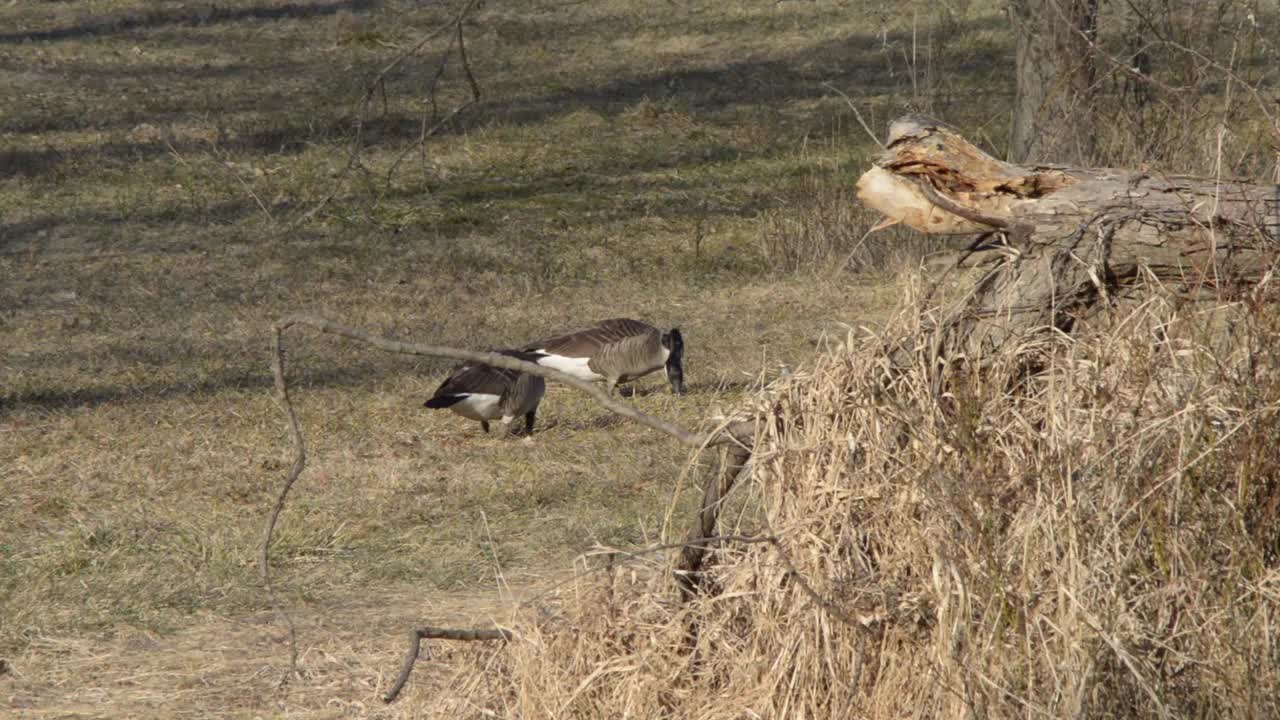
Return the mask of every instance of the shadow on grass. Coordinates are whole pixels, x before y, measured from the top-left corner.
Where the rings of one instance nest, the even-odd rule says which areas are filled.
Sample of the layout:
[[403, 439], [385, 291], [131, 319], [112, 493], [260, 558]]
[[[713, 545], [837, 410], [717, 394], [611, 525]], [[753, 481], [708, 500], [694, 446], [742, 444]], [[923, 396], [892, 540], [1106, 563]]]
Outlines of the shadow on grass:
[[[39, 177], [85, 161], [99, 164], [105, 161], [123, 161], [127, 165], [151, 159], [172, 152], [163, 142], [139, 142], [113, 141], [81, 148], [62, 150], [50, 146], [40, 149], [0, 150], [0, 179], [11, 177]], [[262, 154], [291, 155], [304, 150], [315, 131], [311, 128], [280, 127], [239, 135], [216, 145], [222, 151], [233, 152], [249, 150]], [[206, 152], [213, 146], [207, 141], [175, 141], [170, 143], [173, 149], [182, 155]]]
[[[274, 379], [265, 365], [261, 370], [237, 369], [224, 371], [196, 381], [139, 384], [135, 385], [97, 385], [65, 390], [61, 389], [32, 390], [0, 395], [0, 414], [22, 410], [36, 409], [58, 411], [137, 402], [149, 402], [176, 397], [203, 397], [225, 392], [243, 391], [266, 392], [274, 387]], [[295, 393], [316, 387], [354, 387], [386, 373], [386, 367], [366, 366], [334, 368], [301, 372], [290, 378], [290, 390]], [[406, 403], [422, 404], [414, 398], [406, 398]]]
[[[83, 243], [85, 252], [90, 252], [112, 242], [116, 233], [135, 234], [139, 227], [158, 227], [181, 224], [234, 224], [262, 211], [250, 198], [245, 198], [211, 204], [199, 209], [177, 206], [124, 213], [97, 210], [65, 212], [39, 216], [30, 220], [13, 223], [0, 223], [0, 257], [22, 252], [31, 241], [64, 227], [79, 228], [84, 236]], [[175, 238], [174, 245], [184, 250], [190, 249], [191, 241]], [[284, 210], [280, 205], [272, 210]]]
[[277, 6], [256, 5], [244, 8], [229, 8], [207, 3], [198, 3], [196, 9], [177, 11], [156, 10], [132, 15], [121, 15], [50, 30], [0, 33], [0, 43], [12, 43], [54, 41], [127, 32], [174, 25], [201, 25], [227, 23], [248, 20], [276, 20], [290, 18], [311, 18], [332, 15], [342, 11], [359, 12], [371, 10], [376, 0], [340, 0], [335, 2], [311, 3], [289, 3]]
[[[805, 47], [780, 57], [746, 60], [711, 68], [697, 67], [623, 77], [602, 84], [576, 87], [535, 97], [486, 104], [487, 116], [519, 124], [530, 124], [586, 107], [607, 115], [624, 111], [643, 100], [670, 102], [700, 116], [740, 107], [750, 112], [776, 110], [796, 101], [813, 100], [834, 94], [823, 85], [827, 82], [855, 97], [894, 95], [908, 97], [913, 86], [909, 74], [900, 66], [901, 58], [891, 56], [891, 47], [912, 43], [910, 33], [857, 33]], [[989, 86], [994, 75], [1009, 73], [1005, 49], [983, 46], [970, 51], [938, 71], [971, 87]], [[991, 30], [1003, 22], [995, 16], [967, 20], [957, 32], [961, 35]], [[724, 122], [733, 122], [731, 115]]]
[[[231, 99], [221, 92], [227, 85], [242, 82], [247, 78], [278, 77], [295, 78], [309, 72], [320, 78], [322, 72], [301, 62], [279, 61], [256, 63], [195, 64], [155, 63], [112, 64], [84, 62], [59, 62], [56, 67], [58, 76], [75, 78], [77, 84], [90, 89], [103, 103], [95, 107], [90, 104], [78, 106], [79, 111], [55, 112], [31, 106], [11, 108], [0, 120], [0, 133], [34, 136], [50, 133], [129, 128], [145, 122], [160, 127], [175, 122], [184, 123], [196, 118], [212, 118], [249, 111], [265, 114], [289, 110], [290, 98], [286, 91], [270, 83], [244, 83], [242, 91]], [[18, 63], [0, 63], [0, 70], [18, 71]], [[113, 96], [130, 98], [130, 102], [117, 102]]]
[[[712, 125], [730, 126], [739, 121], [742, 113], [774, 113], [799, 136], [818, 128], [819, 121], [828, 122], [830, 111], [814, 109], [795, 111], [795, 105], [833, 95], [823, 84], [827, 82], [855, 96], [899, 97], [911, 86], [901, 73], [886, 72], [884, 38], [876, 34], [855, 34], [836, 40], [816, 44], [782, 57], [735, 62], [719, 68], [692, 68], [622, 77], [603, 84], [584, 85], [537, 96], [485, 101], [438, 133], [443, 136], [471, 133], [479, 126], [496, 122], [518, 126], [534, 126], [585, 108], [607, 115], [621, 114], [645, 100], [670, 104]], [[313, 105], [328, 107], [335, 114], [308, 117], [305, 122], [284, 123], [267, 131], [243, 132], [218, 147], [231, 150], [285, 153], [298, 152], [317, 137], [347, 136], [351, 129], [350, 103], [326, 97], [312, 99]], [[0, 152], [0, 177], [36, 177], [81, 159], [137, 161], [167, 152], [163, 144], [114, 141], [81, 150], [17, 149]], [[1004, 87], [992, 79], [1008, 65], [1003, 50], [983, 47], [968, 54], [963, 62], [946, 68], [946, 73], [968, 87]], [[398, 144], [418, 139], [422, 127], [421, 115], [394, 112], [370, 117], [363, 126], [367, 145]], [[19, 129], [38, 131], [47, 127], [77, 127], [78, 120], [44, 118], [28, 120]], [[520, 82], [497, 83], [488, 93], [519, 92]], [[417, 78], [422, 69], [409, 62], [402, 68], [403, 78]], [[127, 124], [133, 120], [97, 118], [95, 127]], [[315, 12], [358, 4], [344, 2], [310, 7]], [[972, 20], [974, 32], [990, 26], [993, 19]], [[235, 98], [224, 98], [221, 107], [236, 107]], [[245, 65], [244, 73], [260, 73], [264, 69]], [[110, 77], [113, 69], [96, 71]], [[200, 150], [200, 145], [179, 149]]]
[[[418, 186], [386, 193], [384, 199], [407, 200], [428, 196], [454, 214], [425, 228], [438, 237], [456, 237], [495, 226], [504, 221], [487, 209], [493, 204], [530, 205], [550, 204], [563, 209], [595, 210], [595, 222], [608, 222], [633, 216], [640, 209], [647, 215], [669, 219], [692, 217], [750, 216], [769, 205], [766, 196], [744, 192], [713, 198], [706, 191], [717, 186], [713, 178], [682, 172], [736, 161], [740, 151], [724, 145], [714, 144], [669, 149], [665, 154], [644, 153], [630, 160], [613, 155], [601, 156], [601, 166], [564, 171], [551, 169], [524, 180], [487, 181], [483, 178], [443, 184], [432, 193]], [[23, 251], [25, 244], [37, 236], [63, 228], [115, 228], [126, 222], [135, 228], [197, 223], [231, 224], [263, 212], [248, 196], [191, 207], [183, 204], [153, 209], [144, 207], [130, 212], [70, 209], [14, 223], [0, 223], [0, 255]], [[20, 162], [58, 162], [64, 155], [51, 149], [5, 164], [6, 157], [21, 153], [0, 153], [0, 175], [18, 168]], [[169, 152], [162, 144], [122, 144], [95, 151], [116, 152], [141, 158]], [[600, 211], [598, 196], [601, 192], [629, 199]], [[273, 143], [284, 137], [275, 132], [243, 140], [250, 144]], [[770, 157], [787, 151], [781, 146], [762, 148], [757, 156]], [[280, 204], [269, 207], [280, 218], [287, 218], [289, 210], [298, 208]], [[655, 171], [676, 170], [677, 178], [649, 178]], [[281, 155], [297, 149], [287, 146]], [[179, 152], [196, 152], [190, 147]]]

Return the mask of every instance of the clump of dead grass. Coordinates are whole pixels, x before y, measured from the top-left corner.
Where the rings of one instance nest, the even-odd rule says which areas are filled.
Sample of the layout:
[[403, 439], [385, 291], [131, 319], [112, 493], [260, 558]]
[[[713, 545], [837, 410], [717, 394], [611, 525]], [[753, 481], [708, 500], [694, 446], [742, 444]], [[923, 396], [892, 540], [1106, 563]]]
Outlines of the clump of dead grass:
[[512, 620], [521, 641], [480, 655], [445, 702], [450, 715], [495, 711], [506, 717], [1254, 717], [1280, 714], [1280, 565], [1280, 466], [1276, 461], [1280, 324], [1273, 306], [1180, 306], [1152, 290], [1147, 300], [1117, 311], [1076, 339], [1060, 337], [995, 358], [983, 372], [918, 357], [903, 368], [885, 348], [902, 333], [925, 335], [924, 312], [913, 299], [889, 337], [855, 337], [818, 359], [812, 369], [777, 383], [759, 412], [779, 414], [759, 435], [749, 478], [735, 489], [734, 511], [722, 513], [724, 534], [774, 536], [779, 541], [720, 549], [705, 595], [682, 605], [667, 571], [586, 581], [564, 596], [555, 615], [523, 613]]
[[872, 228], [884, 218], [858, 203], [850, 202], [854, 190], [848, 181], [851, 173], [838, 171], [830, 174], [817, 173], [805, 178], [787, 199], [786, 210], [773, 210], [765, 213], [757, 236], [759, 252], [766, 265], [776, 274], [815, 274], [833, 276], [843, 272], [891, 274], [917, 267], [924, 258], [939, 251], [939, 240], [900, 228]]

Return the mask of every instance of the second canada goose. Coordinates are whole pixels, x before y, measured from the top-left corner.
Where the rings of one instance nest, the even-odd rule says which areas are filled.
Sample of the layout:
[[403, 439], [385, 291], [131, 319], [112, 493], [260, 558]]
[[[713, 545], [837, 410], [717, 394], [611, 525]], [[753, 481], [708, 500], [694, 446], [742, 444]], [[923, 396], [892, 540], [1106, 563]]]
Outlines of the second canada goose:
[[[536, 410], [545, 393], [545, 381], [539, 377], [520, 372], [477, 363], [466, 363], [456, 367], [423, 406], [434, 409], [447, 408], [464, 417], [479, 421], [484, 431], [489, 433], [489, 421], [500, 419], [505, 426], [519, 416], [524, 415], [526, 434], [531, 436], [536, 418]], [[502, 354], [530, 361], [537, 360], [533, 355], [511, 351], [497, 351]]]
[[683, 341], [679, 328], [664, 332], [646, 323], [631, 319], [620, 318], [604, 320], [593, 326], [526, 345], [523, 349], [538, 356], [537, 363], [589, 381], [605, 381], [611, 394], [616, 384], [629, 382], [662, 368], [675, 395], [683, 394]]

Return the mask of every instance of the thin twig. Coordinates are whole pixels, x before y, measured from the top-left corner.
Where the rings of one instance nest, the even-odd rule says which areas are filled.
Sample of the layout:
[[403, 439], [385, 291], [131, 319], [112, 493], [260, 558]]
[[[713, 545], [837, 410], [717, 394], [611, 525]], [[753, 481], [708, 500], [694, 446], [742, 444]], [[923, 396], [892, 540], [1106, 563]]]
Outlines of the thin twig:
[[290, 664], [286, 679], [297, 672], [298, 651], [295, 625], [274, 591], [270, 576], [269, 561], [269, 549], [276, 522], [283, 509], [288, 493], [304, 469], [306, 461], [305, 442], [295, 410], [289, 398], [284, 370], [283, 332], [285, 328], [278, 324], [273, 328], [273, 370], [275, 386], [279, 401], [287, 414], [291, 441], [295, 452], [294, 461], [273, 507], [266, 520], [259, 557], [259, 573], [269, 599], [276, 614], [287, 625], [290, 650]]
[[854, 617], [829, 599], [818, 592], [796, 566], [787, 551], [782, 545], [779, 537], [771, 533], [775, 540], [771, 543], [787, 567], [789, 577], [793, 579], [805, 594], [819, 607], [835, 619], [856, 630], [867, 630], [867, 624]]
[[[427, 94], [431, 109], [431, 118], [438, 118], [438, 107], [436, 96], [440, 81], [447, 70], [449, 61], [456, 41], [456, 35], [445, 50], [437, 67], [427, 87]], [[425, 133], [427, 119], [427, 115], [424, 109], [422, 124], [423, 133]]]
[[885, 146], [878, 138], [861, 116], [860, 112], [849, 96], [829, 82], [824, 82], [823, 86], [840, 95], [854, 114], [859, 123], [874, 143], [883, 150]]
[[513, 370], [548, 379], [555, 380], [584, 392], [609, 411], [668, 435], [682, 444], [695, 449], [741, 441], [745, 436], [745, 425], [732, 424], [726, 428], [706, 433], [694, 433], [666, 420], [650, 415], [612, 397], [598, 385], [550, 368], [497, 353], [465, 350], [448, 347], [404, 342], [375, 336], [364, 331], [320, 318], [303, 315], [294, 315], [282, 319], [275, 325], [280, 332], [294, 325], [305, 325], [323, 333], [336, 335], [361, 342], [386, 351], [404, 354], [435, 357], [486, 364], [493, 367]]
[[[677, 549], [681, 550], [692, 547], [708, 547], [727, 543], [748, 544], [771, 543], [778, 539], [771, 536], [733, 534], [735, 535], [716, 535], [674, 543], [657, 544], [634, 550], [628, 550], [607, 546], [599, 546], [584, 556], [609, 555], [616, 569], [618, 563], [629, 563], [659, 552]], [[520, 602], [517, 607], [526, 607], [547, 596], [564, 586], [609, 568], [607, 564], [575, 573], [538, 591]], [[618, 560], [618, 555], [625, 556]]]
[[[231, 175], [253, 199], [259, 208], [265, 215], [271, 225], [275, 225], [275, 218], [270, 210], [260, 197], [244, 179], [232, 168], [223, 165], [223, 169]], [[167, 136], [163, 138], [166, 147], [172, 156], [183, 166], [193, 171], [197, 169], [189, 163], [174, 146]]]
[[[384, 702], [391, 703], [400, 695], [421, 654], [421, 641], [425, 639], [440, 639], [460, 641], [513, 641], [517, 638], [512, 631], [503, 628], [485, 629], [465, 629], [434, 627], [429, 626], [410, 631], [410, 642], [399, 673], [393, 684], [382, 696]], [[655, 545], [632, 551], [613, 548], [605, 548], [610, 559], [608, 563], [568, 577], [520, 603], [519, 607], [525, 607], [560, 587], [598, 572], [616, 569], [617, 555], [623, 555], [621, 562], [630, 562], [651, 554], [668, 550], [686, 548], [692, 545], [706, 545], [733, 542], [744, 544], [763, 543], [776, 544], [777, 538], [770, 536], [727, 535], [703, 538], [696, 541]]]
[[[469, 100], [454, 108], [429, 129], [425, 126], [425, 111], [423, 127], [418, 140], [403, 151], [392, 164], [385, 175], [385, 182], [388, 187], [394, 175], [406, 157], [416, 150], [425, 146], [425, 140], [435, 135], [459, 114], [475, 104], [476, 100]], [[425, 153], [423, 157], [425, 163]]]
[[468, 0], [454, 17], [448, 22], [434, 29], [425, 35], [415, 44], [402, 52], [385, 66], [369, 83], [365, 92], [357, 104], [355, 131], [347, 164], [335, 179], [333, 189], [294, 222], [295, 227], [310, 219], [336, 197], [345, 179], [352, 169], [359, 164], [359, 160], [363, 147], [363, 132], [370, 105], [388, 75], [410, 57], [414, 56], [429, 42], [444, 33], [456, 27], [460, 30], [462, 22], [480, 0]]
[[472, 71], [467, 55], [464, 35], [463, 30], [463, 23], [465, 19], [465, 13], [459, 15], [456, 25], [457, 30], [456, 39], [460, 60], [464, 73], [466, 79], [471, 90], [472, 102], [478, 102], [481, 98], [481, 89]]

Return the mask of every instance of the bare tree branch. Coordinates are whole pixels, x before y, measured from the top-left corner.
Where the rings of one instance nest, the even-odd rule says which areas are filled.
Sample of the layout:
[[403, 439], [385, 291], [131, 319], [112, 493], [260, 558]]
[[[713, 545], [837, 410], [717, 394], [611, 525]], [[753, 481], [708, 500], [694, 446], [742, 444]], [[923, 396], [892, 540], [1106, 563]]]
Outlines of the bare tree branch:
[[294, 448], [294, 460], [274, 505], [266, 520], [259, 557], [259, 573], [270, 601], [277, 615], [287, 625], [290, 650], [290, 664], [286, 679], [297, 672], [298, 651], [295, 625], [274, 591], [269, 572], [269, 549], [276, 522], [283, 509], [289, 491], [300, 475], [305, 466], [306, 458], [305, 442], [296, 413], [289, 398], [284, 372], [283, 332], [285, 328], [278, 324], [273, 329], [273, 370], [276, 392], [288, 418], [291, 441]]
[[[465, 78], [471, 91], [470, 98], [454, 108], [428, 128], [428, 117], [425, 108], [422, 115], [420, 135], [414, 143], [403, 150], [385, 173], [385, 183], [389, 189], [393, 176], [405, 159], [414, 151], [425, 147], [426, 140], [436, 134], [462, 112], [481, 100], [481, 89], [474, 75], [467, 55], [463, 27], [464, 15], [459, 17], [456, 26], [457, 31], [454, 39], [445, 53], [429, 85], [429, 94], [432, 118], [437, 114], [436, 97], [436, 88], [445, 71], [452, 50], [456, 45]], [[425, 151], [422, 159], [425, 161]]]
[[562, 382], [586, 393], [610, 411], [675, 438], [681, 444], [697, 449], [724, 444], [743, 448], [754, 438], [754, 421], [729, 422], [710, 432], [698, 434], [614, 399], [598, 386], [558, 371], [496, 353], [463, 350], [447, 347], [410, 343], [374, 336], [364, 331], [310, 316], [294, 315], [282, 319], [273, 325], [273, 371], [278, 399], [288, 417], [290, 437], [294, 450], [294, 460], [265, 524], [259, 555], [259, 573], [274, 610], [288, 627], [290, 647], [290, 674], [296, 673], [298, 656], [295, 625], [279, 599], [271, 582], [269, 551], [275, 527], [289, 493], [306, 465], [305, 442], [297, 416], [289, 395], [285, 374], [284, 332], [296, 325], [308, 326], [323, 333], [336, 335], [361, 342], [386, 351], [482, 363], [490, 366], [514, 370]]
[[687, 535], [676, 570], [676, 580], [682, 601], [687, 601], [695, 595], [700, 588], [703, 578], [702, 571], [705, 565], [707, 554], [713, 544], [720, 508], [725, 497], [745, 470], [751, 454], [750, 449], [745, 447], [730, 447], [722, 460], [718, 469], [709, 473], [704, 488], [704, 497], [694, 523]]
[[459, 15], [456, 25], [456, 41], [459, 53], [460, 61], [467, 81], [471, 91], [472, 101], [478, 102], [481, 98], [481, 90], [472, 71], [467, 54], [463, 29], [463, 22], [466, 16], [465, 13]]
[[336, 335], [361, 342], [386, 351], [404, 354], [445, 358], [461, 361], [476, 362], [499, 368], [514, 370], [560, 382], [586, 393], [609, 411], [668, 435], [684, 445], [696, 449], [732, 441], [736, 435], [731, 428], [706, 434], [694, 433], [666, 420], [644, 413], [633, 406], [612, 397], [599, 385], [579, 379], [559, 371], [497, 353], [465, 350], [448, 347], [404, 342], [375, 336], [364, 331], [312, 316], [294, 315], [281, 320], [275, 325], [280, 333], [295, 325], [305, 325], [323, 333]]
[[[1201, 52], [1165, 37], [1154, 22], [1132, 2], [1125, 3], [1135, 13], [1157, 39], [1146, 44], [1146, 48], [1165, 46], [1186, 54], [1222, 73], [1227, 79], [1243, 87], [1250, 95], [1259, 112], [1270, 122], [1272, 132], [1280, 141], [1280, 121], [1269, 107], [1268, 101], [1262, 94], [1257, 84], [1250, 83], [1238, 75], [1234, 69]], [[1091, 34], [1077, 28], [1076, 32], [1088, 46], [1091, 52], [1102, 59], [1114, 69], [1141, 82], [1145, 83], [1171, 94], [1176, 94], [1192, 88], [1173, 87], [1138, 69], [1102, 48]], [[1066, 21], [1066, 15], [1057, 1], [1052, 4], [1060, 20]]]
[[[368, 83], [367, 88], [357, 106], [355, 131], [347, 164], [335, 179], [331, 191], [297, 219], [294, 224], [296, 226], [310, 219], [336, 197], [348, 175], [359, 163], [363, 147], [364, 126], [368, 116], [369, 107], [381, 88], [385, 102], [385, 81], [388, 75], [409, 58], [416, 55], [428, 42], [455, 28], [460, 39], [462, 30], [462, 23], [471, 11], [479, 4], [480, 0], [468, 0], [451, 20], [424, 35], [417, 43], [402, 52], [391, 61]], [[463, 54], [463, 62], [468, 80], [472, 87], [474, 99], [479, 97], [479, 88]], [[449, 117], [455, 116], [463, 108], [457, 108]], [[447, 53], [441, 64], [447, 61]], [[473, 104], [473, 100], [465, 105]]]

